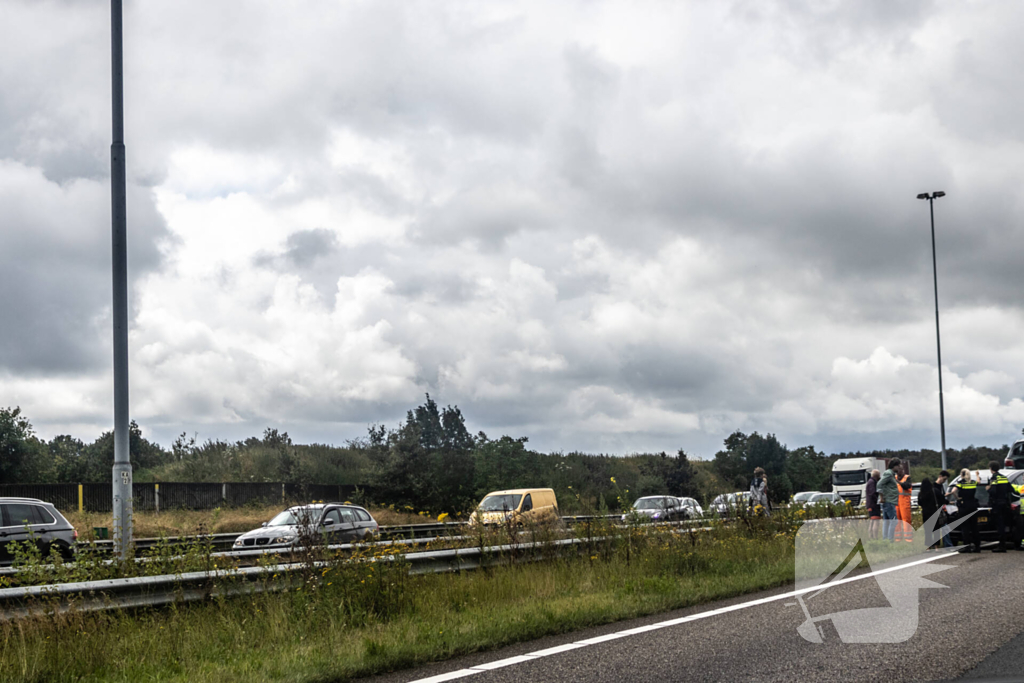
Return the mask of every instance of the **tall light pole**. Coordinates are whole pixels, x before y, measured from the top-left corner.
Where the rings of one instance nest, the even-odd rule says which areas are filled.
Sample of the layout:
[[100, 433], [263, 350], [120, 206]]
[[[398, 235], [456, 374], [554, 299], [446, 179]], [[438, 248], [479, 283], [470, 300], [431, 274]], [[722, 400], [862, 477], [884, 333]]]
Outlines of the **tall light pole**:
[[127, 266], [126, 243], [126, 167], [123, 118], [122, 0], [111, 0], [112, 74], [112, 132], [111, 157], [112, 243], [113, 297], [112, 303], [113, 333], [114, 422], [113, 506], [114, 550], [123, 559], [129, 557], [132, 541], [132, 468], [129, 455], [128, 367]]
[[934, 191], [936, 192], [918, 194], [916, 198], [929, 200], [931, 223], [931, 237], [933, 257], [933, 276], [935, 299], [935, 313], [938, 368], [940, 419], [941, 445], [941, 463], [942, 469], [947, 469], [946, 444], [944, 422], [944, 413], [942, 379], [941, 346], [940, 340], [937, 280], [936, 248], [935, 243], [934, 200], [945, 196], [945, 191]]

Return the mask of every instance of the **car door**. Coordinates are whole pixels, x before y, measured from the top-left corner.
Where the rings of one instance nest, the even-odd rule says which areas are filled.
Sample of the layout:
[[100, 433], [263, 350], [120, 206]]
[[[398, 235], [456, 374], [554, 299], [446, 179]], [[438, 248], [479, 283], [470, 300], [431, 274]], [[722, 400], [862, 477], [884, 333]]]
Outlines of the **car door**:
[[371, 518], [368, 513], [363, 510], [356, 508], [351, 508], [356, 520], [356, 525], [357, 538], [364, 539], [369, 539], [373, 533], [373, 524]]
[[335, 544], [343, 542], [343, 537], [344, 533], [341, 516], [339, 508], [331, 508], [326, 511], [321, 522], [321, 531], [327, 544]]
[[524, 498], [520, 511], [521, 513], [520, 518], [523, 523], [530, 521], [533, 521], [534, 516], [532, 512], [533, 510], [533, 503], [532, 494], [527, 493]]
[[352, 510], [347, 508], [338, 509], [341, 519], [339, 527], [339, 537], [342, 541], [347, 543], [355, 541], [359, 536], [359, 530], [357, 524], [356, 518]]
[[[24, 503], [9, 503], [2, 505], [5, 537], [4, 535], [5, 546], [15, 542], [22, 542], [35, 537], [33, 526], [37, 523], [32, 505]], [[10, 548], [6, 546], [5, 551], [9, 561], [14, 558]]]
[[15, 530], [7, 521], [6, 505], [0, 505], [0, 563], [10, 563], [13, 559], [13, 555], [8, 547], [8, 543], [13, 540], [10, 533]]

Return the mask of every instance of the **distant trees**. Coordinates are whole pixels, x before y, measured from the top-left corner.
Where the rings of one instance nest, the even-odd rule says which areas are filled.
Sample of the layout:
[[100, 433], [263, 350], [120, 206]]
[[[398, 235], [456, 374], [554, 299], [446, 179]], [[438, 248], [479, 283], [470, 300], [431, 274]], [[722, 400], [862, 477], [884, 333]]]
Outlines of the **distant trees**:
[[20, 407], [13, 408], [0, 408], [0, 482], [31, 481], [44, 475], [46, 447], [44, 443], [36, 437], [29, 421], [21, 412]]
[[459, 408], [448, 406], [441, 411], [427, 393], [426, 403], [407, 413], [405, 421], [393, 430], [387, 430], [383, 425], [371, 427], [368, 434], [370, 458], [373, 464], [370, 474], [370, 482], [376, 495], [387, 501], [429, 510], [454, 512], [469, 509], [475, 502], [475, 461], [473, 454], [475, 443], [465, 426], [464, 419]]
[[[261, 435], [230, 443], [181, 433], [168, 450], [146, 439], [134, 420], [129, 425], [129, 443], [136, 481], [226, 481], [367, 484], [375, 502], [410, 506], [435, 513], [468, 511], [489, 491], [510, 488], [551, 487], [564, 509], [614, 509], [643, 495], [660, 494], [694, 497], [705, 503], [719, 493], [746, 490], [755, 467], [764, 467], [769, 479], [769, 497], [780, 503], [799, 490], [830, 490], [831, 465], [838, 457], [902, 458], [913, 468], [939, 468], [940, 454], [934, 450], [888, 450], [826, 455], [809, 445], [790, 450], [772, 434], [732, 432], [712, 460], [694, 460], [684, 451], [612, 456], [569, 452], [540, 453], [529, 448], [528, 438], [504, 435], [494, 440], [482, 432], [473, 437], [458, 406], [440, 407], [428, 393], [423, 404], [408, 411], [398, 426], [372, 425], [366, 437], [341, 446], [294, 444], [288, 433], [268, 426]], [[0, 408], [0, 483], [109, 482], [113, 460], [113, 432], [105, 432], [90, 444], [68, 435], [58, 435], [48, 442], [41, 440], [19, 408]], [[949, 469], [987, 467], [988, 460], [1002, 460], [1007, 448], [971, 447], [947, 450]]]
[[749, 487], [755, 467], [763, 468], [768, 479], [768, 488], [770, 499], [777, 501], [788, 500], [794, 489], [786, 468], [789, 451], [773, 434], [763, 436], [755, 432], [749, 435], [736, 431], [724, 440], [725, 449], [715, 454], [714, 466], [722, 478], [735, 486], [736, 490], [745, 490]]

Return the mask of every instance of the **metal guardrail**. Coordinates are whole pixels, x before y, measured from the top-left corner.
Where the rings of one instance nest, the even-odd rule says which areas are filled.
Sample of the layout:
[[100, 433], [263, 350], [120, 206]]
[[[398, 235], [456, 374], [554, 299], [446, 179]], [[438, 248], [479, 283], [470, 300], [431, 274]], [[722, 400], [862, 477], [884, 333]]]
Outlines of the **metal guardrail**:
[[[327, 567], [327, 562], [299, 563], [205, 571], [166, 575], [92, 581], [0, 589], [0, 619], [8, 620], [27, 616], [72, 610], [93, 611], [155, 606], [261, 592], [285, 590], [297, 582], [303, 569]], [[503, 564], [537, 561], [559, 555], [587, 543], [602, 542], [609, 539], [603, 538], [562, 539], [553, 541], [418, 552], [377, 558], [359, 558], [357, 562], [376, 562], [401, 561], [409, 564], [411, 574], [456, 572]], [[346, 546], [328, 546], [327, 550]]]
[[[36, 614], [67, 611], [73, 609], [89, 611], [155, 606], [252, 593], [286, 590], [297, 582], [301, 569], [328, 567], [327, 561], [309, 563], [297, 562], [273, 565], [191, 572], [176, 574], [0, 589], [0, 619], [10, 619]], [[374, 558], [356, 558], [346, 562], [376, 562], [399, 561], [408, 563], [410, 574], [457, 572], [492, 566], [537, 561], [576, 551], [584, 545], [602, 544], [616, 537], [601, 536], [568, 538], [542, 542], [511, 543], [503, 545], [414, 552]], [[669, 523], [675, 533], [705, 532], [716, 528], [706, 519]], [[397, 539], [377, 542], [373, 545], [410, 545], [445, 539], [465, 539], [469, 537], [438, 537], [434, 539]], [[324, 549], [338, 551], [366, 548], [368, 544], [327, 545]], [[260, 555], [276, 551], [252, 550], [233, 553], [215, 553], [219, 556]], [[280, 553], [292, 551], [275, 550]]]

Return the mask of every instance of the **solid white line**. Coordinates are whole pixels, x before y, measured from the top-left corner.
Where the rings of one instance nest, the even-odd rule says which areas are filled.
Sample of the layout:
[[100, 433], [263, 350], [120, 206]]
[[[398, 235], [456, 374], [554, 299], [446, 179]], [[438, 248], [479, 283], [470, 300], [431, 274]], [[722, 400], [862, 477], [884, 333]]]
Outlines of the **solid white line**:
[[[508, 658], [422, 679], [418, 679], [409, 683], [439, 683], [475, 675], [490, 670], [537, 659], [584, 647], [682, 624], [794, 597], [814, 591], [821, 590], [824, 586], [817, 585], [785, 593], [687, 616], [625, 630]], [[940, 553], [923, 559], [828, 583], [826, 588], [854, 582], [911, 567], [958, 555], [958, 551]]]

